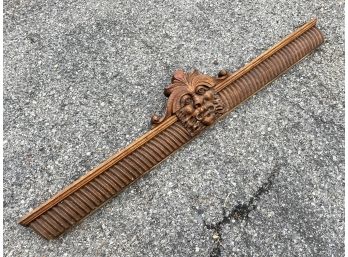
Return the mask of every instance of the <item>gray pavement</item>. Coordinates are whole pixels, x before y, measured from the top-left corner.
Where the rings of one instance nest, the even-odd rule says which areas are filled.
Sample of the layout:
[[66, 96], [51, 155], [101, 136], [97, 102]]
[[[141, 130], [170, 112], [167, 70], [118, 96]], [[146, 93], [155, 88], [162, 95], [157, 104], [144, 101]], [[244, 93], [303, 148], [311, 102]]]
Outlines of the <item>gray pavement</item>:
[[[344, 1], [166, 1], [16, 1], [4, 2], [4, 242], [5, 256], [260, 256], [344, 256], [344, 216]], [[288, 34], [311, 17], [319, 17], [318, 27], [325, 33], [326, 41], [317, 51], [191, 143], [176, 153], [147, 175], [67, 234], [54, 241], [44, 241], [32, 231], [17, 224], [18, 218], [148, 130], [151, 115], [163, 111], [166, 99], [161, 92], [176, 68], [195, 69], [213, 75], [223, 68], [234, 71]]]

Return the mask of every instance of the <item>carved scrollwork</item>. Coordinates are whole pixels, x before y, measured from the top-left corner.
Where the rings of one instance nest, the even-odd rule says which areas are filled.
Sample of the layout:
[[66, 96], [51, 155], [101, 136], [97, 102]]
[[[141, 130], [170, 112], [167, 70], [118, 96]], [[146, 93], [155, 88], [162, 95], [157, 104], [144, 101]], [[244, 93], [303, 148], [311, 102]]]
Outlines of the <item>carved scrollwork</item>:
[[205, 127], [211, 125], [222, 114], [226, 111], [224, 104], [219, 95], [214, 89], [215, 82], [214, 78], [200, 73], [196, 70], [190, 73], [186, 73], [181, 70], [177, 70], [172, 77], [172, 83], [166, 87], [164, 93], [168, 98], [167, 106], [165, 115], [161, 118], [156, 115], [152, 116], [152, 124], [157, 125], [172, 115], [175, 114], [189, 132], [193, 136]]

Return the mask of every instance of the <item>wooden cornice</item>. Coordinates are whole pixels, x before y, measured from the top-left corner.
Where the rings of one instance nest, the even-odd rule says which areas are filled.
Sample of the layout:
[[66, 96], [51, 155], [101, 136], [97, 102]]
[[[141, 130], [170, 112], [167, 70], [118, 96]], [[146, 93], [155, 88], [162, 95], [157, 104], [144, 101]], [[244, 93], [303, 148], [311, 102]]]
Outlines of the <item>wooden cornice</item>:
[[227, 86], [235, 80], [239, 78], [254, 68], [259, 64], [271, 56], [282, 48], [290, 43], [310, 29], [316, 25], [317, 21], [316, 17], [315, 19], [313, 19], [301, 26], [296, 30], [292, 33], [287, 36], [260, 55], [254, 59], [249, 63], [231, 75], [216, 86], [216, 91], [219, 91], [218, 92], [222, 89]]
[[196, 70], [187, 73], [179, 69], [173, 76], [171, 83], [166, 87], [164, 92], [168, 100], [165, 112], [162, 117], [155, 115], [151, 119], [153, 126], [149, 131], [129, 145], [80, 178], [29, 213], [22, 217], [18, 222], [22, 225], [32, 227], [37, 233], [47, 239], [55, 238], [72, 227], [142, 176], [182, 146], [198, 135], [206, 128], [231, 111], [247, 99], [263, 88], [310, 53], [324, 41], [323, 35], [316, 27], [316, 19], [313, 19], [300, 27], [271, 48], [237, 71], [232, 73], [223, 70], [215, 77], [202, 74]]

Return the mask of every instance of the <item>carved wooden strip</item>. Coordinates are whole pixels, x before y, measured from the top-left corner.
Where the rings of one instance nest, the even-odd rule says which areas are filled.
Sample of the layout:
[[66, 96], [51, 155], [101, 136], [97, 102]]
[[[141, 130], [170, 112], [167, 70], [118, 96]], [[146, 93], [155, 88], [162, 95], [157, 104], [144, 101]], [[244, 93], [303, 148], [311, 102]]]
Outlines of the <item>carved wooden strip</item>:
[[248, 98], [300, 60], [323, 42], [323, 37], [320, 31], [314, 27], [317, 21], [313, 20], [307, 23], [238, 71], [232, 74], [221, 72], [218, 78], [207, 76], [195, 71], [191, 73], [186, 73], [179, 71], [174, 74], [171, 84], [166, 88], [165, 93], [169, 98], [166, 113], [162, 118], [153, 117], [152, 121], [155, 126], [151, 130], [114, 156], [110, 158], [27, 215], [20, 220], [20, 224], [31, 227], [39, 234], [47, 239], [55, 238], [69, 229], [142, 176], [207, 127]]
[[[119, 182], [121, 180], [123, 184], [122, 188], [127, 187], [151, 168], [160, 162], [178, 148], [188, 141], [189, 137], [183, 128], [181, 124], [176, 124], [168, 128], [146, 143], [143, 147], [138, 149], [129, 155], [87, 184], [62, 201], [59, 205], [54, 206], [48, 211], [36, 219], [33, 226], [38, 233], [48, 239], [56, 237], [75, 224], [72, 220], [71, 217], [78, 221], [89, 215], [92, 211], [104, 204], [108, 200], [119, 193], [122, 190]], [[152, 155], [147, 155], [145, 150], [151, 141], [151, 147], [147, 149]], [[64, 206], [64, 212], [62, 213], [62, 206]], [[157, 147], [161, 143], [161, 148]], [[162, 155], [162, 159], [157, 157]], [[157, 156], [155, 158], [150, 156]]]
[[[260, 63], [271, 56], [285, 46], [310, 29], [316, 25], [317, 21], [317, 19], [313, 19], [300, 27], [292, 33], [263, 53], [242, 68], [237, 71], [224, 80], [215, 87], [216, 91], [220, 91], [221, 90], [235, 80], [242, 76]], [[317, 31], [321, 34], [319, 30]]]
[[102, 174], [99, 176], [104, 176], [105, 178], [108, 182], [110, 184], [115, 188], [116, 188], [116, 193], [117, 193], [123, 190], [124, 186], [117, 176], [116, 177], [110, 169], [108, 170], [107, 170]]
[[61, 215], [57, 212], [54, 211], [54, 210], [50, 210], [46, 212], [49, 216], [62, 226], [64, 229], [68, 229], [70, 226], [68, 221]]
[[37, 220], [33, 220], [35, 221], [32, 221], [29, 225], [33, 230], [42, 236], [47, 239], [53, 239], [54, 237], [54, 235], [53, 235], [38, 223]]
[[[322, 43], [324, 39], [321, 33], [317, 28], [313, 27], [283, 48], [278, 51], [271, 56], [260, 63], [246, 73], [228, 86], [227, 86], [219, 92], [227, 105], [232, 109], [259, 90], [261, 88], [266, 85], [292, 66], [312, 51]], [[238, 98], [238, 101], [234, 100]]]

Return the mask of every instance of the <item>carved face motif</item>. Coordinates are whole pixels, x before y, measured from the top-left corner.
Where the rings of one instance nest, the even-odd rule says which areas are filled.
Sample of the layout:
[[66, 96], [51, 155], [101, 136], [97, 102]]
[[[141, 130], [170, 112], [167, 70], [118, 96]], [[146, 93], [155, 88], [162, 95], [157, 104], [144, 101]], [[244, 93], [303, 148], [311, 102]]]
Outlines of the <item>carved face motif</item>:
[[186, 73], [181, 70], [179, 70], [174, 73], [171, 84], [165, 88], [164, 94], [168, 97], [167, 107], [165, 115], [161, 118], [156, 115], [152, 117], [152, 124], [159, 124], [171, 115], [175, 114], [190, 134], [194, 135], [206, 126], [211, 125], [225, 110], [224, 105], [219, 95], [214, 90], [215, 81], [212, 77], [202, 74], [197, 71], [194, 71], [190, 73]]
[[178, 117], [187, 129], [193, 134], [200, 130], [205, 126], [211, 125], [221, 113], [223, 113], [224, 108], [222, 102], [216, 93], [213, 89], [205, 85], [198, 85], [193, 92], [188, 93], [182, 96], [180, 102], [181, 108], [177, 112]]

